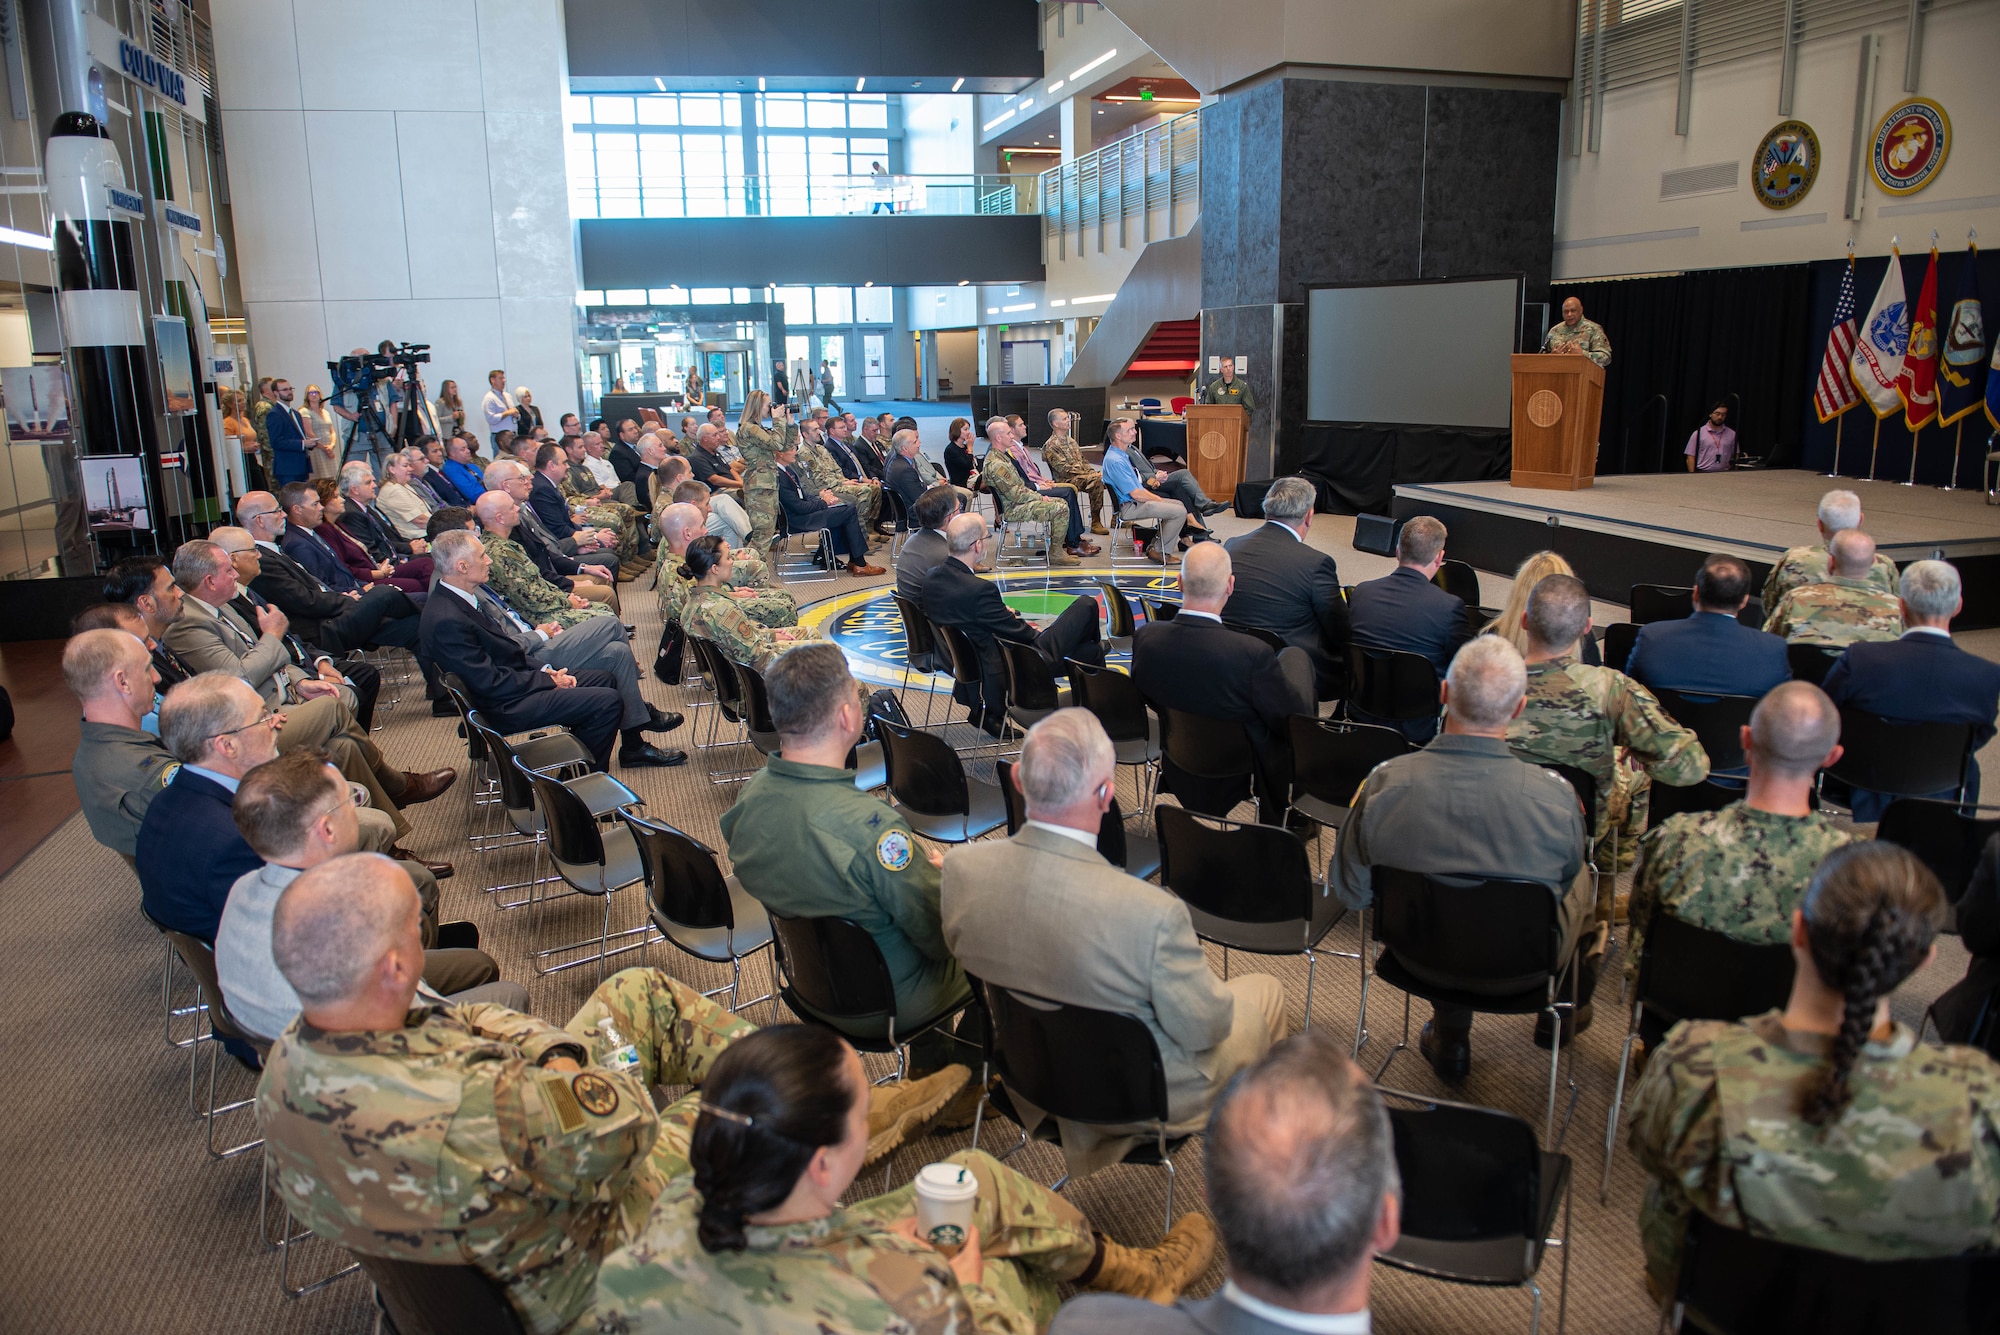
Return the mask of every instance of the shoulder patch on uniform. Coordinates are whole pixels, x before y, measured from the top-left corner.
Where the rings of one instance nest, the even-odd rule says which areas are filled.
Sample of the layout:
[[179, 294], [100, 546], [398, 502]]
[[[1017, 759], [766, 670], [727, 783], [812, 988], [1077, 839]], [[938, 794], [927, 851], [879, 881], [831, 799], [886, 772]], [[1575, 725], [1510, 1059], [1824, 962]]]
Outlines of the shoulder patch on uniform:
[[174, 761], [168, 763], [160, 772], [159, 782], [163, 786], [171, 784], [177, 776], [182, 767], [180, 762]]
[[581, 1072], [572, 1077], [568, 1085], [577, 1102], [585, 1110], [597, 1116], [608, 1116], [615, 1112], [619, 1105], [619, 1095], [615, 1087], [601, 1076], [591, 1072]]
[[891, 829], [882, 834], [876, 843], [876, 854], [881, 865], [893, 872], [900, 872], [910, 865], [913, 857], [913, 847], [910, 837], [901, 830]]
[[540, 1077], [538, 1082], [552, 1117], [560, 1131], [566, 1135], [582, 1129], [588, 1121], [568, 1082], [557, 1073]]

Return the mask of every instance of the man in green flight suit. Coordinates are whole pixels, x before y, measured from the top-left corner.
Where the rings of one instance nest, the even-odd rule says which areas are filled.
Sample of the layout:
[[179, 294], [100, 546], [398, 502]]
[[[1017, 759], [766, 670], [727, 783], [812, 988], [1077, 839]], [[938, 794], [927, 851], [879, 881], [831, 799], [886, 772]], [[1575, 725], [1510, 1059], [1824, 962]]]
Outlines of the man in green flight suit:
[[1248, 383], [1236, 378], [1234, 359], [1226, 357], [1221, 360], [1219, 379], [1210, 382], [1203, 392], [1200, 401], [1205, 404], [1236, 404], [1254, 412], [1257, 405], [1254, 393]]
[[[863, 730], [864, 706], [840, 648], [823, 643], [798, 646], [780, 655], [765, 675], [770, 712], [781, 741], [780, 751], [745, 784], [736, 804], [720, 818], [737, 877], [748, 892], [773, 912], [804, 917], [844, 916], [864, 927], [879, 946], [896, 991], [898, 1032], [970, 1001], [966, 977], [944, 943], [940, 913], [941, 855], [920, 845], [903, 817], [876, 797], [857, 791], [844, 761]], [[936, 1029], [912, 1046], [913, 1071], [937, 1070], [951, 1061], [953, 1039]]]

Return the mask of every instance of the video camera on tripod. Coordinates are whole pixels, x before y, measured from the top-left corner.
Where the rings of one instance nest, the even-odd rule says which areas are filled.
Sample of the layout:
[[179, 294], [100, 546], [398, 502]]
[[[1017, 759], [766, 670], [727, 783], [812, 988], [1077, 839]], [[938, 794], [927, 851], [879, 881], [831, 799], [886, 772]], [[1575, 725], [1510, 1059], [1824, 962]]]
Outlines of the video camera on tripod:
[[349, 434], [349, 449], [356, 434], [366, 439], [390, 436], [377, 409], [376, 385], [394, 377], [400, 368], [405, 374], [398, 395], [398, 427], [393, 437], [396, 447], [411, 445], [424, 435], [416, 366], [430, 361], [429, 344], [397, 343], [393, 352], [351, 354], [326, 364], [333, 383], [332, 398], [351, 393], [357, 420]]

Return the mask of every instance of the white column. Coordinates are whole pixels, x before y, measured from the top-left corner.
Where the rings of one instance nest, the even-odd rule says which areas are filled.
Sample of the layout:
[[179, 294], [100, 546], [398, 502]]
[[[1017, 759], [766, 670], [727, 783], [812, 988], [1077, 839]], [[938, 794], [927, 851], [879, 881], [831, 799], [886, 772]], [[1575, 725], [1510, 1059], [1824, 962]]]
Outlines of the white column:
[[256, 372], [325, 385], [327, 360], [387, 338], [433, 345], [426, 381], [433, 396], [444, 378], [455, 379], [469, 407], [475, 407], [490, 369], [506, 368], [511, 386], [531, 388], [548, 424], [578, 407], [574, 327], [575, 261], [565, 179], [563, 106], [566, 54], [560, 0], [342, 0], [212, 0], [220, 105], [234, 218], [235, 252]]
[[1093, 151], [1092, 124], [1093, 105], [1088, 97], [1073, 96], [1063, 100], [1058, 110], [1062, 163], [1066, 164]]

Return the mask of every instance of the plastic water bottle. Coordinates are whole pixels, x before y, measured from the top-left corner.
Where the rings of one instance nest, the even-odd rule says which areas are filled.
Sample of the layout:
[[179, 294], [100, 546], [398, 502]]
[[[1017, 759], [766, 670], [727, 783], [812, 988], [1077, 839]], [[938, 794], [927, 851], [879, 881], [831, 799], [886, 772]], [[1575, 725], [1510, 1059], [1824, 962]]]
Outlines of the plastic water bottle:
[[605, 1016], [597, 1023], [603, 1042], [599, 1057], [599, 1064], [609, 1069], [628, 1074], [634, 1078], [643, 1081], [641, 1060], [635, 1045], [625, 1040], [618, 1031], [611, 1017]]

